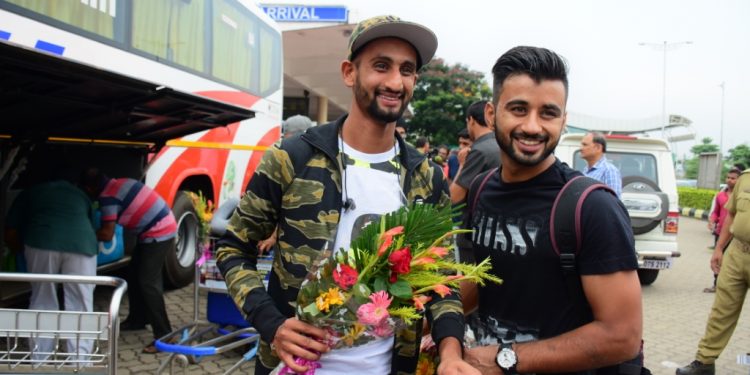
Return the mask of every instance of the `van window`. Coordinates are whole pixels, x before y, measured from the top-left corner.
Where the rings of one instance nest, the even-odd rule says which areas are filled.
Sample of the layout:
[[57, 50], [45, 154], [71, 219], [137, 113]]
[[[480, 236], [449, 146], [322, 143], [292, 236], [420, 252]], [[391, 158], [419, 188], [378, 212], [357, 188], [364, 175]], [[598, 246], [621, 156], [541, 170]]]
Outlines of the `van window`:
[[[631, 176], [640, 176], [656, 182], [658, 182], [657, 175], [656, 159], [653, 154], [617, 152], [608, 151], [606, 154], [607, 159], [620, 170], [622, 177]], [[583, 171], [587, 165], [585, 160], [580, 157], [580, 151], [576, 151], [574, 155], [574, 167], [576, 170]]]

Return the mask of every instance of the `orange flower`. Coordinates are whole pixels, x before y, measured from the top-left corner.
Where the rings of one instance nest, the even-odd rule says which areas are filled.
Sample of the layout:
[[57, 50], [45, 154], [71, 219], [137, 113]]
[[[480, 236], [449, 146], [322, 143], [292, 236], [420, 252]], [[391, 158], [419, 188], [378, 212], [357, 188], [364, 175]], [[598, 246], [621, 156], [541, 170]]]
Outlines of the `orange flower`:
[[429, 250], [428, 254], [434, 255], [435, 256], [441, 258], [445, 257], [448, 253], [448, 249], [443, 247], [434, 247]]
[[435, 363], [429, 358], [424, 357], [419, 359], [416, 371], [416, 375], [435, 375]]
[[381, 234], [381, 238], [388, 236], [392, 237], [396, 235], [401, 234], [405, 231], [403, 226], [398, 226], [392, 228]]
[[381, 234], [380, 238], [383, 242], [380, 247], [378, 251], [378, 256], [382, 256], [387, 250], [390, 245], [392, 244], [394, 236], [403, 233], [404, 227], [402, 226], [399, 226], [392, 228]]
[[435, 263], [436, 261], [435, 259], [428, 256], [423, 256], [414, 260], [412, 263], [415, 266], [429, 264]]
[[446, 286], [442, 284], [438, 284], [434, 286], [433, 290], [437, 293], [442, 297], [444, 297], [451, 294], [451, 289]]
[[424, 304], [428, 303], [432, 298], [428, 296], [422, 295], [418, 295], [413, 297], [413, 299], [414, 305], [417, 310], [424, 310], [425, 307]]

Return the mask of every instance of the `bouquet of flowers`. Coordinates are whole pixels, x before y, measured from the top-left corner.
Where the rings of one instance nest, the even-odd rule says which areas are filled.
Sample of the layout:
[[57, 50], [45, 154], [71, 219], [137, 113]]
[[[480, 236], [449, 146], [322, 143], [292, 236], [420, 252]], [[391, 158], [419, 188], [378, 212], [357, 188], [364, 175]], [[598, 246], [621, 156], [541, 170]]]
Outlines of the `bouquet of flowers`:
[[197, 193], [191, 192], [187, 192], [192, 203], [199, 222], [198, 240], [199, 244], [207, 244], [209, 241], [211, 228], [210, 224], [213, 217], [214, 206], [212, 200], [207, 200], [205, 196], [202, 195], [202, 192]]
[[[430, 291], [444, 297], [451, 293], [451, 288], [458, 288], [460, 281], [471, 281], [482, 285], [488, 281], [501, 283], [500, 279], [489, 273], [491, 266], [488, 259], [477, 265], [460, 263], [449, 257], [453, 235], [470, 231], [453, 229], [453, 220], [457, 212], [449, 207], [440, 208], [429, 204], [416, 204], [383, 216], [363, 229], [359, 237], [353, 240], [348, 250], [343, 249], [333, 254], [325, 250], [314, 264], [298, 295], [297, 304], [298, 319], [327, 330], [332, 338], [328, 345], [334, 349], [361, 345], [380, 338], [389, 337], [399, 324], [409, 324], [421, 318], [425, 305], [431, 300]], [[320, 364], [305, 362], [311, 369]]]
[[205, 282], [207, 278], [206, 268], [212, 268], [209, 274], [214, 275], [211, 279], [216, 278], [215, 274], [221, 276], [213, 261], [209, 266], [207, 263], [212, 258], [210, 243], [211, 221], [213, 217], [214, 206], [212, 201], [203, 196], [201, 192], [197, 193], [191, 192], [187, 192], [191, 201], [197, 217], [199, 225], [197, 236], [197, 249], [198, 258], [195, 265], [201, 268], [201, 282]]

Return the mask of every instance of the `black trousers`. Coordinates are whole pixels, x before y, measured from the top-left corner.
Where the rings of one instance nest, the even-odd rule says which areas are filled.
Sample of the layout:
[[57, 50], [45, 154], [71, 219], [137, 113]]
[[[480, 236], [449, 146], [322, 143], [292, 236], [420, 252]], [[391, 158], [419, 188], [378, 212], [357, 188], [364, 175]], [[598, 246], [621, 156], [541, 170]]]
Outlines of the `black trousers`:
[[149, 243], [138, 243], [134, 249], [129, 269], [128, 281], [129, 321], [139, 325], [142, 323], [151, 325], [155, 340], [173, 331], [166, 312], [163, 294], [163, 284], [162, 271], [167, 251], [174, 251], [174, 239], [165, 241]]

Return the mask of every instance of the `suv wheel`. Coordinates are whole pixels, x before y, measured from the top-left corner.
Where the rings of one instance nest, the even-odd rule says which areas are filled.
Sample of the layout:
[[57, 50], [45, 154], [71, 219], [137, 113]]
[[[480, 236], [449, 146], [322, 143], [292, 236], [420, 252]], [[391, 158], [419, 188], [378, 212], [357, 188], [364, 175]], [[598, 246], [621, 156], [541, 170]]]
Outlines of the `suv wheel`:
[[641, 286], [642, 285], [650, 285], [656, 281], [659, 271], [660, 270], [652, 269], [638, 269], [637, 271]]
[[635, 235], [646, 233], [657, 227], [666, 216], [668, 212], [668, 197], [659, 188], [655, 182], [647, 178], [640, 176], [627, 176], [622, 179], [622, 193], [634, 193], [639, 195], [647, 202], [651, 202], [656, 201], [660, 203], [657, 214], [649, 214], [648, 217], [636, 217], [632, 213], [640, 210], [638, 206], [641, 202], [637, 199], [623, 199], [623, 203], [631, 214], [631, 225]]

